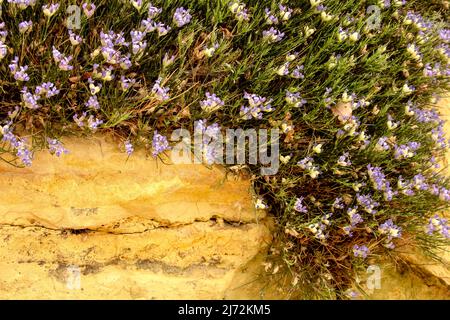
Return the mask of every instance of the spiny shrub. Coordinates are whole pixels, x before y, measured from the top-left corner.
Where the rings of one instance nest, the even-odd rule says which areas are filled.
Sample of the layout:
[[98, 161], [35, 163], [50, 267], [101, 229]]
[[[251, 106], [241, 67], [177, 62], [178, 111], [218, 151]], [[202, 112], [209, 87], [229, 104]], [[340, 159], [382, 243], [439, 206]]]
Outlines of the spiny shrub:
[[447, 221], [435, 213], [448, 206], [450, 198], [447, 179], [439, 173], [439, 162], [448, 146], [443, 130], [443, 122], [433, 105], [449, 88], [450, 36], [447, 1], [399, 0], [300, 0], [296, 1], [180, 0], [128, 1], [108, 0], [87, 2], [79, 1], [0, 0], [0, 117], [1, 157], [13, 165], [31, 166], [34, 150], [46, 148], [57, 157], [69, 152], [60, 141], [61, 136], [79, 134], [87, 135], [96, 131], [112, 133], [122, 138], [124, 151], [131, 157], [135, 147], [147, 150], [156, 158], [170, 148], [169, 134], [175, 129], [199, 127], [213, 136], [228, 128], [282, 130], [279, 142], [280, 168], [274, 176], [262, 176], [258, 163], [232, 167], [249, 172], [257, 192], [256, 207], [270, 210], [278, 223], [277, 245], [270, 251], [274, 262], [267, 265], [268, 272], [277, 273], [281, 259], [294, 280], [293, 285], [312, 288], [316, 297], [330, 289], [340, 297], [352, 280], [353, 272], [365, 264], [370, 257], [392, 250], [399, 238], [412, 239], [423, 246], [432, 247], [443, 243], [449, 238]]

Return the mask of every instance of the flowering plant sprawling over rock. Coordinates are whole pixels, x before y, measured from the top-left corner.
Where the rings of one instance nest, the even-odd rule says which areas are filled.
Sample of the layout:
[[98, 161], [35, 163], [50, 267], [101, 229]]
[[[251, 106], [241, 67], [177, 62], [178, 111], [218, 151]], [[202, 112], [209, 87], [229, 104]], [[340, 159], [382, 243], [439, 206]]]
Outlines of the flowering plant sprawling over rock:
[[[285, 269], [292, 275], [293, 285], [314, 288], [315, 295], [330, 287], [338, 295], [351, 283], [353, 271], [384, 250], [392, 252], [399, 240], [412, 239], [430, 248], [448, 241], [448, 223], [438, 212], [448, 206], [450, 199], [448, 179], [440, 174], [440, 161], [449, 145], [443, 131], [444, 123], [433, 106], [449, 88], [450, 62], [450, 36], [447, 1], [391, 0], [312, 0], [290, 1], [223, 0], [81, 1], [0, 0], [0, 134], [2, 159], [17, 165], [32, 166], [34, 149], [46, 148], [57, 157], [70, 153], [59, 140], [63, 135], [111, 132], [121, 137], [123, 150], [130, 157], [137, 148], [146, 149], [150, 156], [158, 157], [171, 148], [170, 133], [179, 127], [193, 130], [199, 122], [212, 138], [227, 128], [280, 130], [279, 148], [280, 168], [275, 175], [261, 176], [258, 163], [229, 167], [249, 173], [257, 193], [255, 209], [269, 209], [277, 219], [278, 235], [266, 270], [273, 274]], [[218, 157], [210, 149], [205, 162]]]

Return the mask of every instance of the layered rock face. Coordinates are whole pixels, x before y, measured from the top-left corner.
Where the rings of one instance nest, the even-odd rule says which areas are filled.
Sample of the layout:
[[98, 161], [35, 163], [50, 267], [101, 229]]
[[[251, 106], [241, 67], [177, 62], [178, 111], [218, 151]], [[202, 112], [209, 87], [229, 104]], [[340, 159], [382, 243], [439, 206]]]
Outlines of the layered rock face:
[[16, 168], [5, 163], [0, 163], [0, 298], [58, 299], [109, 299], [213, 299], [250, 297], [238, 289], [244, 283], [252, 283], [258, 275], [253, 272], [245, 273], [248, 263], [266, 249], [271, 240], [270, 225], [265, 213], [253, 208], [249, 182], [229, 175], [217, 168], [208, 168], [202, 165], [175, 165], [165, 164], [137, 152], [129, 158], [110, 137], [99, 136], [91, 138], [68, 138], [63, 141], [70, 154], [58, 158], [45, 151], [35, 153], [33, 166], [26, 168]]
[[[45, 151], [37, 152], [30, 168], [17, 168], [0, 161], [0, 299], [233, 299], [290, 298], [289, 294], [269, 285], [262, 266], [264, 255], [272, 239], [271, 230], [272, 224], [265, 212], [254, 209], [250, 182], [226, 173], [218, 167], [208, 168], [202, 165], [172, 165], [148, 157], [142, 152], [137, 152], [129, 158], [119, 147], [117, 141], [108, 136], [97, 136], [90, 138], [67, 138], [62, 140], [71, 153], [58, 158]], [[399, 245], [397, 250], [408, 267], [402, 271], [388, 264], [377, 262], [381, 269], [380, 287], [369, 292], [368, 299], [447, 299], [450, 286], [450, 249], [445, 247], [439, 254], [443, 263], [436, 263], [422, 254], [411, 244]], [[360, 285], [365, 286], [365, 277], [373, 273], [362, 274]], [[450, 123], [448, 109], [441, 108], [442, 112]], [[443, 105], [450, 105], [448, 99], [443, 101]]]

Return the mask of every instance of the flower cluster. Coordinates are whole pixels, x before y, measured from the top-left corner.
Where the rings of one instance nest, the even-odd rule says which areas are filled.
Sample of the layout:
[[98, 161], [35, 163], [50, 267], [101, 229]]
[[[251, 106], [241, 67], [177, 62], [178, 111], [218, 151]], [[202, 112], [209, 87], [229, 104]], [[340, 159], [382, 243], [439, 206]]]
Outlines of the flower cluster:
[[447, 219], [439, 217], [440, 216], [436, 214], [431, 218], [429, 219], [429, 223], [427, 227], [427, 233], [430, 235], [436, 233], [440, 234], [442, 237], [446, 238], [450, 238], [450, 234], [449, 231], [450, 227], [447, 223]]
[[49, 152], [56, 155], [58, 157], [59, 157], [63, 154], [68, 154], [69, 152], [68, 150], [64, 148], [61, 142], [56, 139], [47, 138], [48, 148], [49, 148]]
[[274, 110], [271, 104], [272, 100], [265, 97], [259, 96], [255, 94], [251, 94], [244, 91], [244, 97], [248, 102], [248, 106], [241, 106], [240, 110], [240, 114], [243, 119], [251, 119], [253, 118], [258, 119], [262, 119], [263, 115], [263, 112], [269, 112]]
[[155, 130], [153, 135], [152, 144], [152, 149], [153, 149], [152, 153], [153, 157], [157, 157], [157, 156], [165, 151], [170, 149], [170, 147], [168, 141], [166, 137], [160, 134]]
[[203, 110], [207, 112], [213, 112], [224, 106], [224, 101], [220, 99], [217, 95], [206, 92], [205, 95], [206, 95], [206, 99], [201, 101], [200, 105]]

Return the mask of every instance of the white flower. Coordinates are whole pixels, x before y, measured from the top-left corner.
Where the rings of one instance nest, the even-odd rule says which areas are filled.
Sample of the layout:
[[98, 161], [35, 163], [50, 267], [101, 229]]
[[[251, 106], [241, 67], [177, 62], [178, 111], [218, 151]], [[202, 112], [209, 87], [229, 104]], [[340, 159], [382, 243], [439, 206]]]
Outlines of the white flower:
[[313, 179], [317, 178], [320, 173], [320, 172], [317, 167], [312, 167], [308, 172], [309, 176]]
[[101, 51], [101, 50], [102, 49], [98, 48], [96, 49], [90, 54], [91, 58], [92, 59], [93, 59], [99, 55]]
[[315, 234], [319, 232], [320, 231], [319, 226], [317, 223], [313, 223], [315, 224], [310, 224], [308, 227], [308, 228], [311, 232]]
[[327, 22], [331, 21], [334, 17], [334, 16], [329, 14], [324, 11], [321, 12], [321, 17], [322, 21]]
[[350, 95], [348, 95], [347, 91], [345, 91], [342, 96], [342, 102], [347, 103], [353, 100], [352, 96]]
[[282, 132], [285, 133], [286, 133], [292, 130], [293, 129], [292, 126], [291, 126], [286, 123], [282, 123], [281, 128]]
[[132, 0], [131, 2], [134, 7], [139, 11], [142, 7], [143, 2], [141, 1], [143, 0]]
[[297, 57], [297, 55], [295, 54], [288, 54], [286, 55], [286, 59], [289, 63], [290, 62], [294, 61]]
[[7, 51], [8, 47], [0, 41], [0, 60], [1, 60], [7, 55]]
[[280, 155], [280, 161], [284, 164], [288, 163], [290, 161], [291, 157], [292, 156], [286, 155], [288, 156], [284, 156]]
[[175, 55], [170, 56], [166, 53], [163, 58], [163, 66], [164, 68], [167, 67], [173, 63], [175, 59]]
[[359, 40], [360, 36], [358, 32], [356, 32], [352, 33], [349, 37], [350, 41], [355, 42]]
[[398, 237], [399, 231], [399, 230], [394, 228], [390, 228], [389, 233], [392, 237]]
[[409, 84], [405, 83], [402, 88], [402, 92], [407, 95], [411, 94], [411, 93], [415, 90], [411, 87], [407, 85]]
[[347, 39], [348, 35], [343, 31], [339, 31], [338, 34], [338, 41], [341, 42], [345, 41]]
[[414, 44], [408, 44], [407, 47], [407, 51], [411, 56], [414, 60], [418, 61], [422, 59], [421, 58], [419, 54], [418, 50]]
[[290, 11], [280, 11], [280, 16], [282, 21], [287, 21], [291, 18], [292, 14]]
[[316, 154], [320, 154], [322, 152], [322, 148], [323, 144], [320, 143], [320, 144], [315, 145], [313, 148], [313, 152], [318, 153]]
[[277, 69], [276, 73], [281, 76], [283, 76], [287, 74], [288, 72], [289, 63], [286, 63], [281, 66], [281, 67]]
[[266, 209], [267, 207], [261, 199], [257, 199], [256, 203], [255, 204], [255, 208], [258, 209]]
[[238, 0], [234, 0], [229, 6], [230, 11], [233, 13], [239, 13], [245, 9], [245, 5], [240, 3]]
[[205, 56], [210, 57], [212, 57], [215, 51], [215, 48], [213, 47], [209, 47], [211, 48], [205, 48], [204, 51]]
[[411, 109], [409, 105], [406, 105], [405, 108], [405, 114], [409, 116], [411, 116], [415, 114], [416, 113], [412, 110]]
[[314, 28], [310, 28], [307, 26], [305, 26], [304, 29], [305, 34], [305, 38], [307, 38], [313, 34], [316, 30]]
[[391, 121], [393, 120], [388, 120], [387, 122], [387, 126], [389, 130], [393, 130], [397, 128], [398, 127], [398, 123]]
[[94, 83], [90, 83], [89, 86], [90, 91], [92, 95], [93, 95], [97, 94], [100, 90], [101, 88], [100, 86], [96, 86]]

